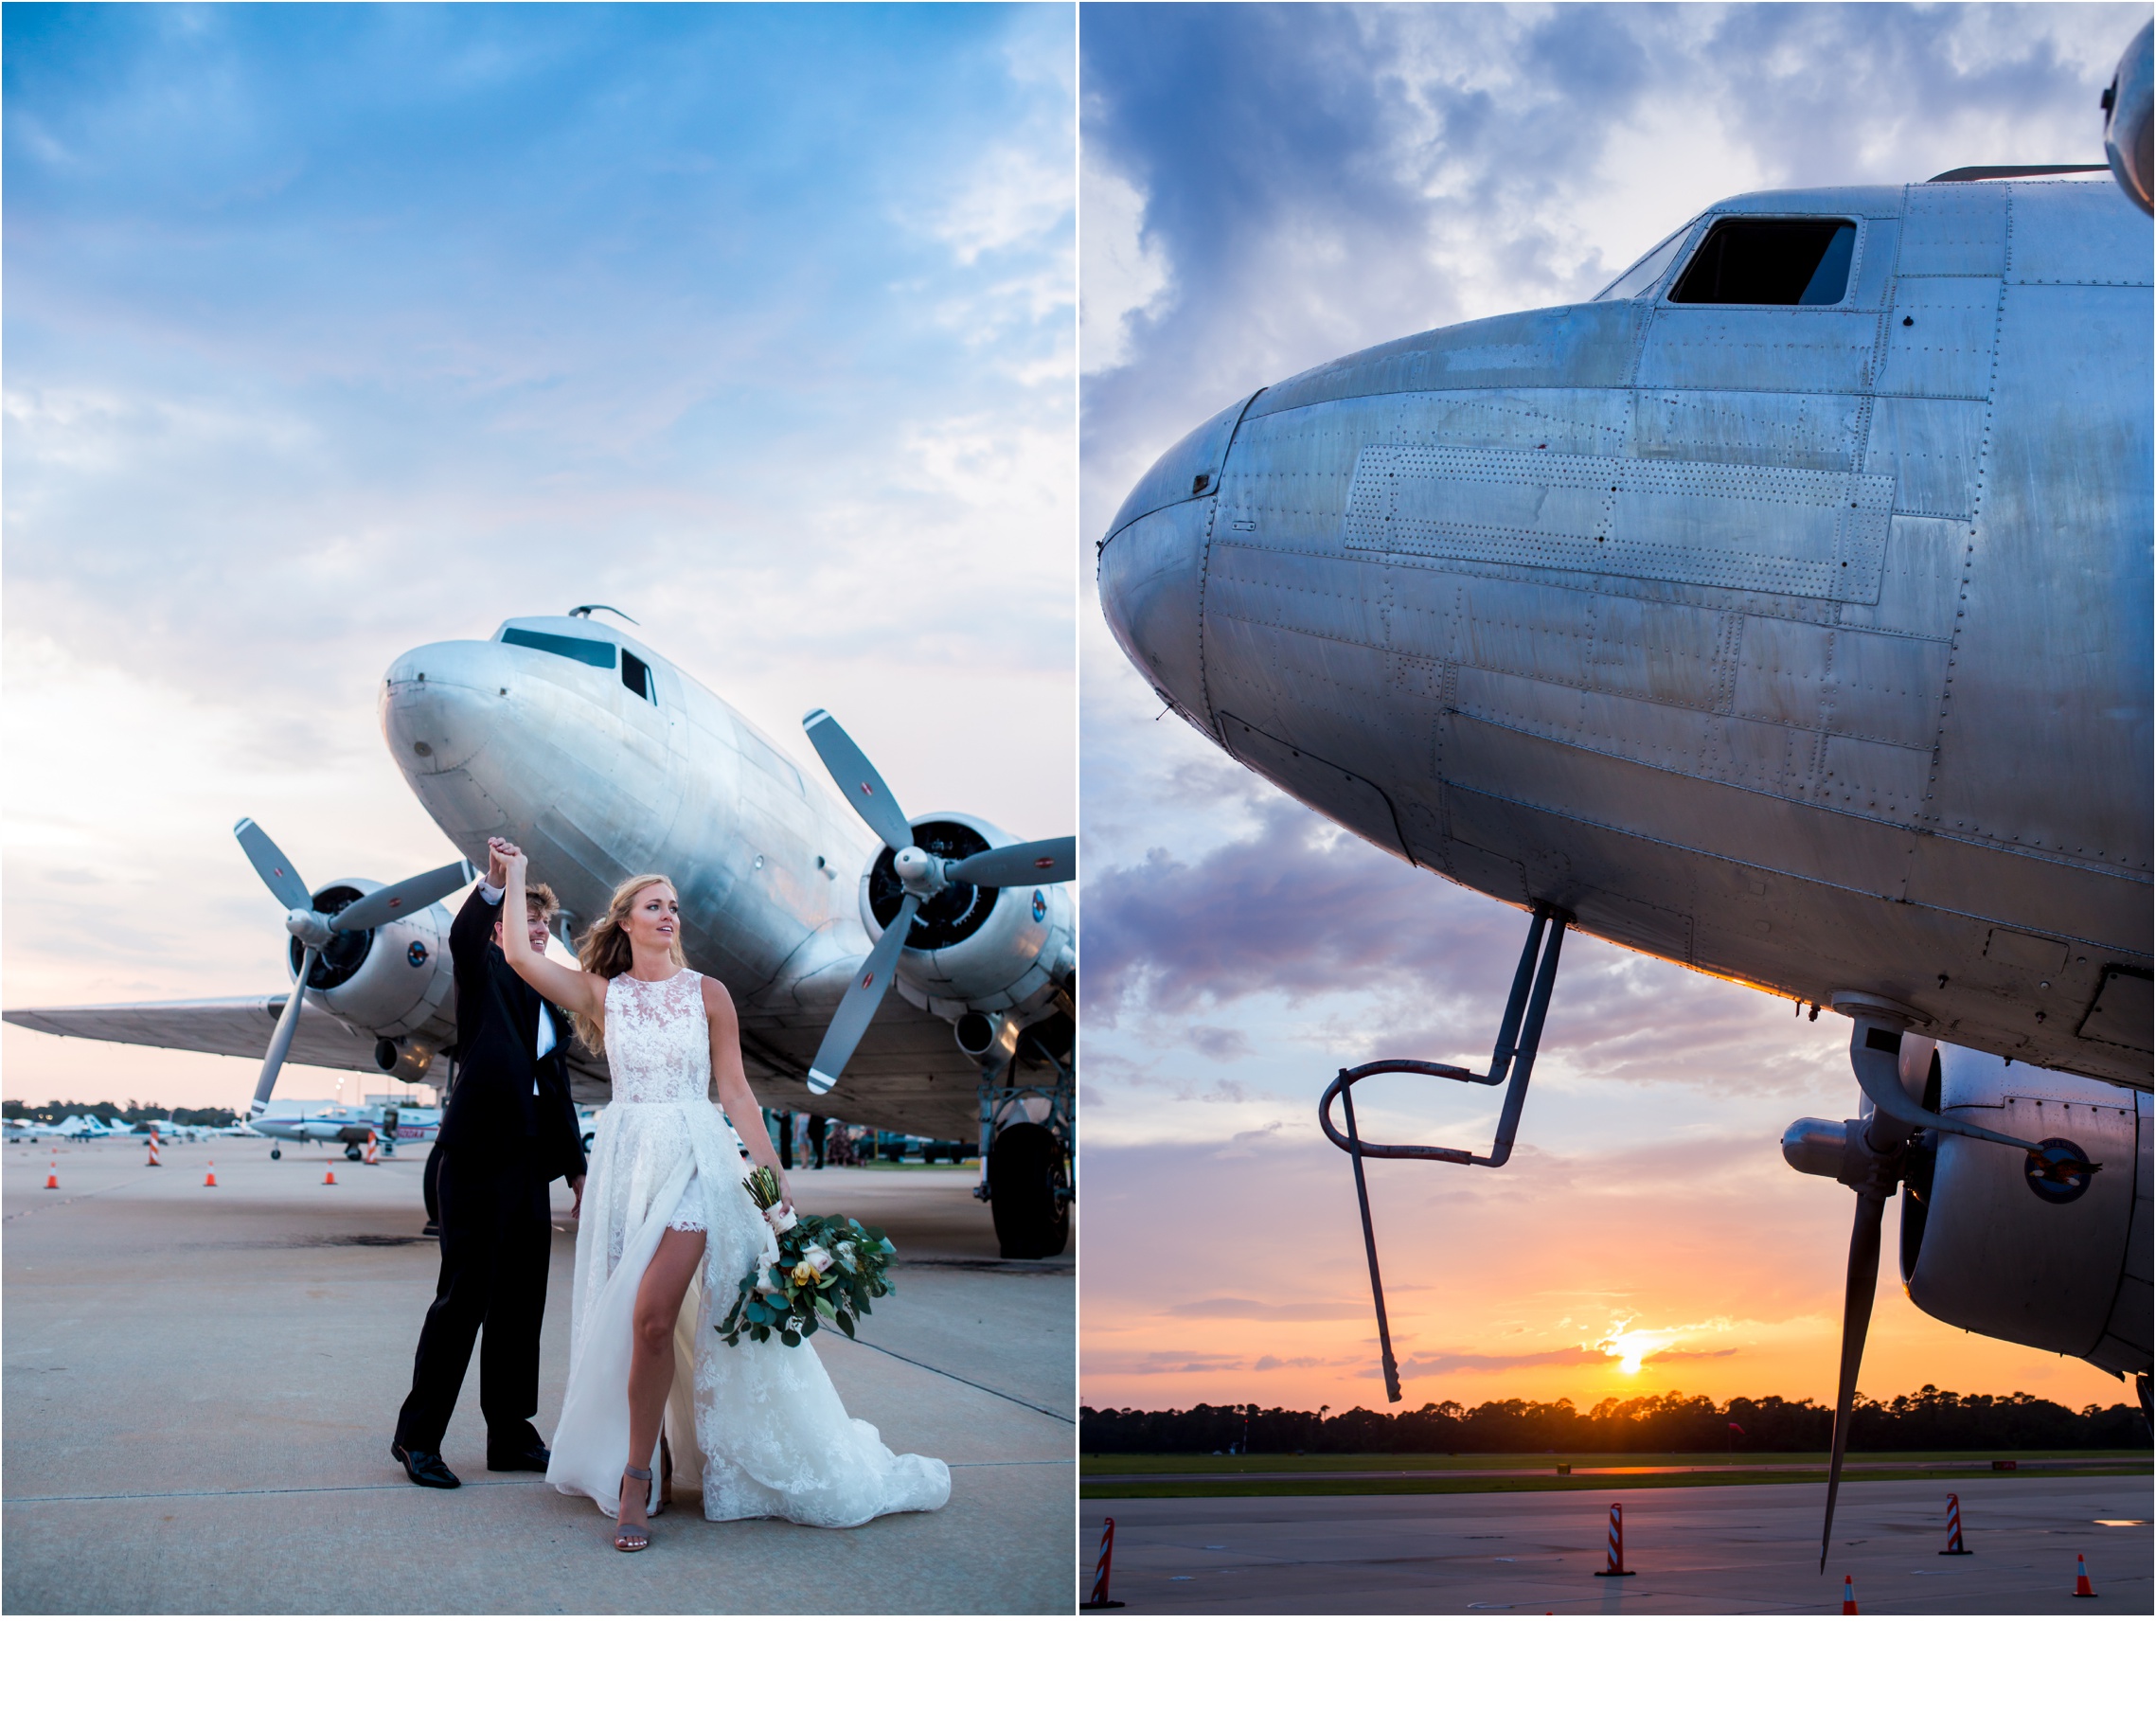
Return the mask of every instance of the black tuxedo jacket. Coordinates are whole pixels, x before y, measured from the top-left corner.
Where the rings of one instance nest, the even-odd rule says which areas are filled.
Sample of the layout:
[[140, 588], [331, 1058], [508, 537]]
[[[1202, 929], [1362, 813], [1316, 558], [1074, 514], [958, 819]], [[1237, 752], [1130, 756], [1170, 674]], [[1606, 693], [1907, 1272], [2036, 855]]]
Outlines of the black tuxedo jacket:
[[564, 1013], [550, 1006], [556, 1046], [543, 1061], [537, 1058], [538, 1018], [544, 1000], [512, 970], [490, 937], [502, 908], [488, 905], [475, 885], [453, 923], [450, 938], [456, 989], [456, 1074], [436, 1143], [438, 1150], [469, 1162], [527, 1167], [545, 1178], [583, 1176], [585, 1162], [568, 1081], [566, 1053], [571, 1025]]

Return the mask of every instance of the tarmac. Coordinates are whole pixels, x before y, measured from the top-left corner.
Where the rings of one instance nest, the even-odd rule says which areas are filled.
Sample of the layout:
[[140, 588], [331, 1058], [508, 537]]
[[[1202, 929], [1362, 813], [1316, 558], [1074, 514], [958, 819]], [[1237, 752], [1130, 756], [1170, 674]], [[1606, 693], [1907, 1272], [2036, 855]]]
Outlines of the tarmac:
[[[953, 1468], [953, 1498], [941, 1512], [884, 1517], [855, 1530], [822, 1530], [766, 1521], [707, 1524], [690, 1504], [654, 1521], [652, 1549], [633, 1558], [611, 1549], [612, 1525], [590, 1503], [557, 1493], [539, 1477], [487, 1472], [475, 1357], [442, 1453], [466, 1484], [451, 1493], [412, 1487], [387, 1451], [439, 1257], [422, 1232], [422, 1146], [368, 1168], [331, 1149], [232, 1139], [168, 1146], [152, 1170], [138, 1141], [8, 1145], [0, 1169], [5, 1262], [0, 1605], [19, 1613], [796, 1613], [1068, 1612], [1076, 1409], [1074, 1259], [1002, 1262], [970, 1169], [910, 1168], [795, 1172], [800, 1206], [883, 1225], [899, 1247], [893, 1293], [862, 1325], [859, 1345], [827, 1329], [813, 1343], [850, 1411], [875, 1423], [891, 1448], [942, 1456]], [[561, 1185], [542, 1364], [541, 1433], [551, 1433], [565, 1382], [574, 1232]], [[56, 1150], [60, 1188], [42, 1187]]]
[[[1080, 1572], [1089, 1590], [1104, 1519], [1116, 1521], [1110, 1595], [1126, 1607], [1094, 1618], [1149, 1614], [1840, 1614], [1844, 1574], [1853, 1577], [1858, 1614], [2145, 1614], [2151, 1613], [2151, 1483], [2145, 1475], [1992, 1477], [1961, 1492], [1966, 1557], [1943, 1557], [1945, 1488], [1940, 1481], [1868, 1481], [1842, 1488], [1826, 1573], [1818, 1571], [1824, 1489], [1815, 1484], [1572, 1492], [1082, 1500]], [[1626, 1578], [1604, 1578], [1609, 1504], [1623, 1504]], [[2095, 1598], [2074, 1598], [2076, 1554], [2085, 1557]]]

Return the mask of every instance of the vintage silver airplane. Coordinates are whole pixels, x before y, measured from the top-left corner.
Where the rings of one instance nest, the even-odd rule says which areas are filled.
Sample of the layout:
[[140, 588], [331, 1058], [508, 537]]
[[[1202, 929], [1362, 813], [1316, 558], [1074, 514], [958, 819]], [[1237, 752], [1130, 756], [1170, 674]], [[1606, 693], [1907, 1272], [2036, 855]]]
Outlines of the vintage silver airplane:
[[[722, 701], [644, 642], [581, 608], [565, 617], [511, 618], [487, 641], [441, 641], [412, 650], [389, 666], [378, 693], [383, 737], [409, 785], [454, 847], [478, 862], [495, 834], [518, 842], [563, 903], [562, 935], [601, 914], [615, 883], [637, 872], [668, 872], [680, 887], [687, 961], [725, 983], [739, 1005], [745, 1066], [760, 1103], [915, 1134], [982, 1144], [982, 1183], [1007, 1253], [1057, 1254], [1067, 1240], [1076, 955], [1068, 882], [1075, 872], [1075, 839], [1022, 844], [987, 819], [954, 811], [908, 819], [877, 772], [827, 712], [809, 715], [807, 733], [845, 794], [845, 807]], [[463, 861], [388, 887], [351, 878], [311, 889], [262, 829], [244, 819], [235, 830], [258, 873], [283, 906], [293, 992], [226, 1000], [8, 1009], [4, 1020], [45, 1032], [263, 1059], [253, 1111], [260, 1116], [284, 1060], [447, 1085], [455, 1049], [448, 909], [438, 901], [472, 878]], [[605, 1066], [573, 1046], [576, 1097], [604, 1098]], [[894, 983], [907, 1004], [881, 1004]]]
[[[2106, 101], [2120, 191], [2072, 168], [1969, 168], [1919, 185], [1773, 191], [1717, 203], [1586, 302], [1421, 332], [1325, 365], [1231, 403], [1164, 454], [1124, 501], [1098, 550], [1099, 598], [1119, 645], [1167, 704], [1228, 755], [1383, 850], [1535, 914], [1489, 1072], [1396, 1061], [1343, 1074], [1320, 1104], [1323, 1130], [1360, 1163], [1365, 1154], [1502, 1166], [1518, 1120], [1565, 926], [1850, 1017], [1862, 1116], [1791, 1127], [1788, 1161], [1857, 1188], [1836, 1436], [1837, 1473], [1876, 1278], [1880, 1210], [1900, 1186], [1902, 1277], [1918, 1307], [1951, 1323], [2137, 1375], [2146, 1408], [2150, 1363], [2151, 401], [2147, 30]], [[1355, 1132], [1350, 1087], [1390, 1070], [1511, 1085], [1492, 1153], [1369, 1145]], [[1389, 1396], [1399, 1397], [1370, 1243]]]

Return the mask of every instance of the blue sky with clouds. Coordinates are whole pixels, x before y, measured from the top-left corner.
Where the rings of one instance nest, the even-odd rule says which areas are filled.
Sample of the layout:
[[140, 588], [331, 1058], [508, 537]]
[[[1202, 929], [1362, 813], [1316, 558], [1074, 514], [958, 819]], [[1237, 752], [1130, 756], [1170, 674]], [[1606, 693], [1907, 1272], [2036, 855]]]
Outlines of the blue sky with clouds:
[[[973, 808], [1029, 836], [1067, 830], [1074, 809], [1075, 18], [1067, 6], [1005, 7], [8, 7], [5, 15], [5, 463], [8, 996], [53, 1002], [259, 990], [278, 983], [277, 916], [229, 836], [241, 812], [263, 820], [309, 873], [403, 874], [448, 854], [379, 745], [374, 679], [405, 647], [597, 598], [633, 613], [672, 657], [813, 765], [797, 720], [828, 704], [871, 750], [909, 806]], [[194, 1097], [244, 1092], [244, 1066], [41, 1042], [9, 1031], [9, 1095]]]
[[[1167, 445], [1234, 400], [1328, 358], [1434, 326], [1584, 297], [1719, 196], [1784, 186], [1907, 182], [1969, 163], [2102, 161], [2098, 97], [2146, 7], [1115, 6], [1081, 9], [1081, 534], [1090, 551], [1125, 492]], [[1080, 611], [1084, 826], [1087, 1401], [1376, 1401], [1374, 1346], [1347, 1165], [1315, 1134], [1315, 1097], [1337, 1066], [1381, 1056], [1486, 1059], [1524, 923], [1517, 913], [1377, 853], [1261, 783], [1162, 710], [1087, 600]], [[1828, 1393], [1849, 1204], [1786, 1169], [1773, 1144], [1792, 1117], [1854, 1113], [1844, 1024], [1798, 1022], [1784, 1003], [1572, 936], [1515, 1163], [1501, 1174], [1409, 1164], [1374, 1168], [1379, 1228], [1408, 1370], [1444, 1380], [1406, 1400], [1655, 1386]], [[1890, 1283], [1880, 1298], [1866, 1388], [1921, 1382], [2112, 1397], [2095, 1371], [1949, 1331], [1915, 1313]], [[1429, 1088], [1361, 1101], [1372, 1137], [1487, 1147], [1496, 1096]], [[1658, 1332], [1685, 1364], [1616, 1382], [1580, 1348], [1619, 1326]]]

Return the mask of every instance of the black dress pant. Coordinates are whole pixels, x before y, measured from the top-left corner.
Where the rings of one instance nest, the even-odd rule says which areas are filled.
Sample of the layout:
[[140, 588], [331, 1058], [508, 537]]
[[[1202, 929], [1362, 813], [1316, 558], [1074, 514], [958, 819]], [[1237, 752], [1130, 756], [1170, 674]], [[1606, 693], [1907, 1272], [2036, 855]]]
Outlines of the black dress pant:
[[526, 1166], [463, 1158], [453, 1150], [443, 1161], [438, 1179], [440, 1267], [436, 1296], [426, 1313], [416, 1355], [412, 1388], [400, 1413], [396, 1441], [407, 1449], [438, 1453], [470, 1362], [474, 1341], [481, 1334], [481, 1401], [490, 1451], [515, 1452], [541, 1442], [530, 1418], [537, 1413], [541, 1333], [551, 1251], [549, 1182]]

